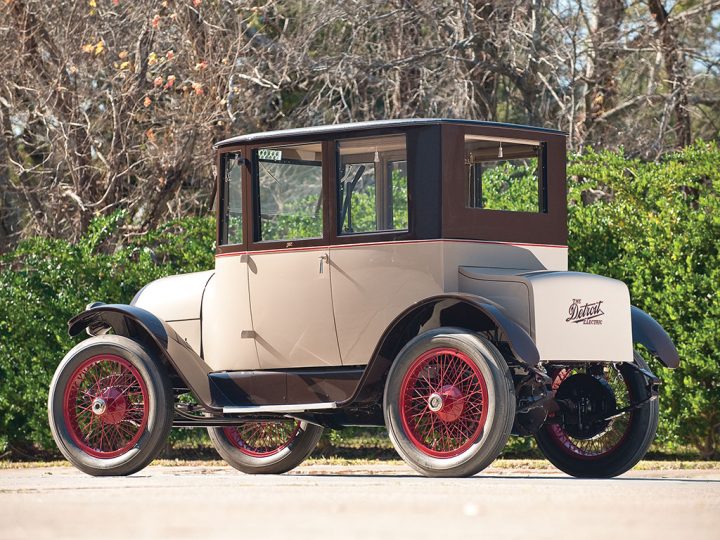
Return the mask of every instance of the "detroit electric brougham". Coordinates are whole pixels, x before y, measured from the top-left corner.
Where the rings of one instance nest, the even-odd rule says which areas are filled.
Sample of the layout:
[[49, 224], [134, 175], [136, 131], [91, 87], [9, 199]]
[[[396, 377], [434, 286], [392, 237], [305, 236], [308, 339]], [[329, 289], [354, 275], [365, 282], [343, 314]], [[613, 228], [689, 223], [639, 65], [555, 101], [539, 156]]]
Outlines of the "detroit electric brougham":
[[414, 469], [427, 476], [472, 476], [499, 456], [510, 435], [534, 436], [543, 455], [564, 472], [579, 477], [613, 477], [630, 469], [646, 454], [658, 427], [658, 380], [634, 346], [640, 344], [667, 368], [677, 367], [680, 359], [672, 341], [656, 321], [631, 304], [627, 287], [615, 279], [567, 270], [566, 137], [560, 131], [512, 125], [460, 120], [420, 119], [345, 124], [244, 135], [217, 143], [217, 240], [215, 270], [159, 279], [143, 288], [129, 305], [95, 303], [68, 322], [73, 337], [85, 330], [91, 335], [72, 349], [58, 366], [49, 391], [49, 419], [58, 448], [78, 469], [93, 475], [127, 475], [142, 469], [160, 452], [173, 426], [207, 428], [216, 450], [229, 464], [246, 473], [282, 473], [300, 464], [312, 451], [325, 428], [385, 425], [396, 451]]

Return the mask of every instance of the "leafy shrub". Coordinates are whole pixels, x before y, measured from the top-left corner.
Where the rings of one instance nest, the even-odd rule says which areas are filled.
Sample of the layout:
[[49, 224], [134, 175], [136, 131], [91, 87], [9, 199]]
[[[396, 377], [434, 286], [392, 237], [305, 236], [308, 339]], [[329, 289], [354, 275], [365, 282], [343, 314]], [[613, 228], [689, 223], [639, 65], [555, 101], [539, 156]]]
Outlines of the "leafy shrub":
[[147, 283], [165, 275], [213, 268], [214, 219], [192, 218], [170, 223], [157, 230], [119, 246], [107, 245], [125, 215], [118, 213], [110, 217], [95, 220], [84, 238], [74, 245], [62, 240], [35, 238], [23, 241], [14, 252], [0, 258], [0, 366], [0, 441], [11, 444], [16, 454], [31, 453], [34, 445], [53, 450], [47, 419], [47, 393], [50, 380], [60, 360], [76, 341], [67, 335], [67, 320], [84, 309], [89, 302], [98, 300], [112, 302], [129, 303], [136, 292]]
[[[670, 448], [680, 444], [693, 444], [704, 457], [717, 456], [720, 446], [720, 268], [720, 201], [717, 190], [720, 180], [720, 150], [716, 144], [699, 142], [654, 164], [625, 158], [621, 152], [587, 153], [572, 159], [570, 167], [570, 268], [616, 277], [628, 284], [633, 303], [653, 316], [669, 333], [679, 350], [682, 364], [671, 372], [657, 364], [652, 366], [664, 382], [661, 398], [661, 420], [658, 442]], [[595, 204], [587, 204], [587, 194], [602, 194]]]

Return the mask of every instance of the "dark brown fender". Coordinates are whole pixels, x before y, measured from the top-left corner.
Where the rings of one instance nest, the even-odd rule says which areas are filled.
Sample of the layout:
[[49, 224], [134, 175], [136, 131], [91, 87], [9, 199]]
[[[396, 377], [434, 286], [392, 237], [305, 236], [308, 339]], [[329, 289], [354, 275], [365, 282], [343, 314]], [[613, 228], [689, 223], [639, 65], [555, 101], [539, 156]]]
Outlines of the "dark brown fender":
[[[352, 397], [337, 405], [341, 407], [356, 404], [362, 404], [375, 401], [382, 392], [385, 378], [395, 358], [403, 346], [421, 332], [440, 327], [459, 327], [474, 331], [496, 331], [500, 341], [506, 343], [517, 360], [532, 368], [539, 363], [539, 353], [531, 336], [518, 324], [507, 316], [500, 307], [488, 300], [474, 295], [457, 293], [431, 297], [413, 304], [394, 319], [387, 328], [377, 345], [372, 357]], [[438, 321], [438, 324], [428, 326], [430, 320]]]
[[223, 406], [231, 404], [222, 392], [209, 378], [210, 368], [204, 361], [169, 325], [148, 311], [134, 306], [121, 304], [99, 304], [72, 318], [68, 323], [68, 331], [71, 336], [76, 336], [88, 327], [93, 335], [102, 333], [110, 329], [115, 333], [147, 344], [159, 352], [162, 358], [156, 359], [163, 362], [176, 373], [204, 406], [211, 410], [221, 411]]
[[650, 352], [660, 360], [662, 364], [669, 368], [678, 368], [680, 361], [679, 354], [670, 337], [660, 324], [644, 311], [634, 306], [631, 306], [632, 337], [634, 343], [639, 343], [646, 347]]

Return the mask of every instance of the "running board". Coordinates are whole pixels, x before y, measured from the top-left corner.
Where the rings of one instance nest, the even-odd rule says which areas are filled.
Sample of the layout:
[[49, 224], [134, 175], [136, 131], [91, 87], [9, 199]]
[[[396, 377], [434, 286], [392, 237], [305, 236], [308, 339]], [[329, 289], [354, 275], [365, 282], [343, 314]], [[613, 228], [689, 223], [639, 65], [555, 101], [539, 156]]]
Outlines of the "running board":
[[271, 405], [249, 406], [229, 406], [223, 407], [223, 414], [229, 414], [264, 413], [296, 413], [308, 411], [331, 409], [337, 408], [337, 403], [332, 402], [326, 403], [293, 404], [289, 405]]

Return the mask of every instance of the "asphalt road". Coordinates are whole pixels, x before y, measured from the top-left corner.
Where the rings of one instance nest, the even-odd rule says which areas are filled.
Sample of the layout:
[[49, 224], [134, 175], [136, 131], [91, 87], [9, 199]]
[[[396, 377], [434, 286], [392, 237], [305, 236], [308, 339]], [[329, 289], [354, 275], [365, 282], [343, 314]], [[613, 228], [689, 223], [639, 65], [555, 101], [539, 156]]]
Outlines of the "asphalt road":
[[67, 467], [0, 470], [0, 539], [140, 539], [231, 538], [240, 539], [296, 538], [369, 539], [425, 538], [459, 540], [493, 538], [660, 539], [667, 538], [720, 539], [720, 470], [635, 471], [613, 480], [577, 480], [552, 471], [489, 469], [470, 479], [423, 479], [404, 466], [376, 465], [361, 467], [306, 465], [283, 476], [246, 476], [226, 467], [150, 467], [134, 476], [122, 478], [93, 478]]

